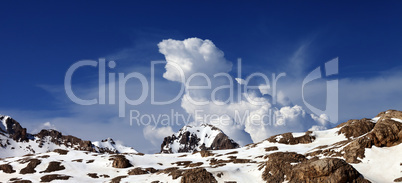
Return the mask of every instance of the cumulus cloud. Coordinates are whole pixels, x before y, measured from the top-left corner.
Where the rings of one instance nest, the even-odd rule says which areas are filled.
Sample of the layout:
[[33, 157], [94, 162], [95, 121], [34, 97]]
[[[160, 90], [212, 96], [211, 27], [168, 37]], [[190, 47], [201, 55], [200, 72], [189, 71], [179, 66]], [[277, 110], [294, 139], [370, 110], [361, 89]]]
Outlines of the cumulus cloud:
[[50, 129], [57, 130], [56, 126], [50, 122], [46, 122], [41, 124], [37, 127], [37, 128], [32, 131], [32, 133], [38, 133], [41, 131], [39, 130], [46, 129]]
[[[224, 85], [233, 82], [221, 80], [215, 76], [216, 74], [227, 75], [233, 65], [225, 59], [223, 52], [219, 49], [209, 40], [203, 40], [196, 38], [191, 38], [182, 41], [176, 40], [165, 40], [158, 44], [159, 50], [165, 57], [167, 62], [165, 67], [166, 71], [163, 76], [168, 80], [182, 82], [187, 88], [190, 86], [208, 86], [210, 87], [194, 91], [187, 90], [182, 99], [181, 106], [187, 113], [192, 115], [194, 119], [194, 124], [205, 123], [210, 123], [222, 129], [227, 135], [243, 145], [253, 142], [257, 142], [265, 139], [272, 135], [290, 131], [303, 131], [309, 129], [314, 125], [318, 126], [323, 125], [321, 118], [316, 116], [308, 115], [301, 106], [292, 106], [289, 100], [282, 91], [278, 93], [278, 104], [271, 104], [269, 93], [270, 85], [259, 84], [258, 90], [253, 90], [245, 91], [239, 95], [239, 100], [224, 101], [215, 98], [210, 94], [224, 86]], [[240, 78], [230, 78], [230, 80], [236, 80], [239, 85], [244, 85], [245, 81]], [[188, 78], [192, 79], [190, 85], [186, 81]], [[206, 77], [192, 80], [202, 75]]]
[[235, 78], [235, 80], [236, 80], [238, 84], [242, 85], [245, 84], [245, 80], [240, 78]]
[[174, 133], [171, 127], [169, 126], [156, 128], [151, 126], [145, 126], [143, 130], [144, 137], [154, 145], [156, 145], [154, 146], [160, 145], [164, 138], [164, 137], [172, 135]]
[[[213, 76], [214, 74], [223, 72], [226, 73], [232, 69], [232, 63], [227, 61], [224, 57], [224, 53], [216, 47], [212, 41], [208, 40], [203, 40], [196, 38], [190, 38], [183, 41], [175, 40], [172, 39], [164, 40], [158, 44], [159, 52], [163, 54], [167, 62], [166, 67], [166, 71], [163, 76], [165, 78], [172, 81], [176, 81], [181, 82], [183, 76], [187, 78], [195, 73], [202, 73], [208, 76]], [[177, 68], [180, 67], [180, 70]]]
[[259, 90], [261, 93], [261, 94], [266, 95], [266, 94], [270, 94], [270, 86], [266, 84], [262, 84], [258, 86]]

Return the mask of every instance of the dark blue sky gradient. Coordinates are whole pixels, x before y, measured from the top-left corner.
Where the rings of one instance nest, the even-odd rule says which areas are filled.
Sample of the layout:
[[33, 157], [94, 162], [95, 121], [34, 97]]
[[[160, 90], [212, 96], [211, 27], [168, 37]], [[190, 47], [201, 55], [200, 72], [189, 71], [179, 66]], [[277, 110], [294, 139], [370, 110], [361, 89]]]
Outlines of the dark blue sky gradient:
[[64, 76], [69, 66], [82, 59], [96, 59], [113, 54], [127, 48], [133, 48], [139, 56], [127, 63], [117, 63], [123, 65], [140, 65], [147, 66], [152, 59], [163, 59], [163, 55], [158, 52], [157, 43], [166, 38], [181, 39], [196, 37], [212, 40], [225, 54], [227, 59], [234, 62], [240, 56], [243, 60], [245, 73], [257, 71], [270, 71], [279, 72], [286, 67], [284, 63], [299, 46], [309, 42], [307, 71], [335, 57], [340, 57], [340, 77], [359, 77], [368, 78], [391, 69], [400, 68], [402, 55], [402, 1], [344, 1], [338, 2], [316, 1], [303, 2], [299, 1], [266, 1], [255, 1], [251, 3], [236, 1], [203, 2], [167, 1], [138, 2], [134, 1], [17, 1], [2, 1], [0, 5], [0, 61], [1, 65], [0, 78], [0, 108], [23, 110], [59, 110], [60, 106], [54, 96], [38, 86], [63, 86]]

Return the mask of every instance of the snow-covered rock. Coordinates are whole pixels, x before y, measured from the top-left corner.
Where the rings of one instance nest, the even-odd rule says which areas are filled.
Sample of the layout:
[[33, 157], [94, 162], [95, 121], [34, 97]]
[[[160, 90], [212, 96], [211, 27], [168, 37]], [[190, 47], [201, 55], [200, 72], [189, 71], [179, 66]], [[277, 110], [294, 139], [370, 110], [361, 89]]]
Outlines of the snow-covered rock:
[[100, 141], [95, 141], [91, 143], [95, 146], [96, 153], [97, 152], [103, 152], [122, 153], [139, 153], [131, 147], [124, 146], [124, 145], [119, 142], [112, 141], [114, 140], [110, 138], [107, 138], [107, 139]]
[[[316, 130], [300, 133], [286, 133], [277, 135], [262, 141], [233, 149], [219, 150], [207, 150], [197, 153], [141, 154], [119, 147], [117, 142], [110, 139], [92, 143], [94, 151], [77, 150], [68, 143], [78, 139], [62, 135], [60, 132], [50, 130], [44, 131], [38, 135], [33, 135], [34, 140], [22, 141], [16, 141], [9, 137], [3, 131], [0, 135], [3, 144], [5, 138], [7, 147], [0, 147], [0, 155], [7, 158], [0, 159], [0, 182], [49, 182], [53, 180], [60, 182], [205, 182], [254, 182], [259, 183], [270, 182], [397, 182], [402, 179], [401, 169], [402, 165], [402, 125], [397, 119], [402, 119], [402, 111], [388, 111], [379, 114], [375, 119], [350, 120], [332, 129], [324, 130]], [[214, 142], [221, 133], [212, 126], [205, 125], [196, 127], [188, 126], [173, 135], [177, 138], [170, 145], [189, 144], [187, 143], [178, 143], [182, 140], [176, 137], [186, 137], [186, 142], [193, 138], [197, 139], [193, 150], [202, 150], [201, 146], [212, 148]], [[116, 150], [124, 153], [119, 154], [103, 153], [100, 149]], [[20, 150], [25, 149], [29, 144], [36, 154]], [[44, 149], [54, 149], [63, 147], [67, 150], [44, 151]], [[37, 147], [42, 142], [42, 148]]]
[[220, 129], [209, 124], [202, 124], [199, 126], [185, 126], [176, 133], [171, 136], [165, 137], [163, 142], [161, 146], [161, 153], [168, 153], [191, 152], [205, 150], [211, 150], [230, 149], [237, 148], [240, 146], [226, 135]]
[[111, 138], [98, 142], [92, 142], [87, 140], [83, 140], [77, 137], [69, 135], [64, 135], [59, 131], [51, 129], [44, 129], [36, 134], [30, 134], [26, 132], [26, 128], [22, 128], [20, 124], [11, 117], [0, 115], [0, 158], [19, 156], [23, 156], [28, 154], [43, 153], [56, 150], [56, 149], [88, 151], [102, 153], [139, 153], [131, 147], [127, 147], [119, 143], [115, 143]]

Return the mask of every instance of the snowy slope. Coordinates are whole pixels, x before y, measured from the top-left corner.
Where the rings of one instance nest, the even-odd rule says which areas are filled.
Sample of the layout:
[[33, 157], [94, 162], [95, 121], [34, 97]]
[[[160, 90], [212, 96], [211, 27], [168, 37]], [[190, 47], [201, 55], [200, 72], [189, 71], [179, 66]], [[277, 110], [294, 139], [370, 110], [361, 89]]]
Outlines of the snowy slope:
[[[199, 126], [185, 126], [176, 133], [171, 136], [165, 138], [163, 144], [162, 142], [162, 147], [161, 152], [164, 153], [193, 152], [196, 151], [218, 149], [227, 149], [240, 147], [237, 143], [230, 139], [218, 128], [208, 124], [202, 124]], [[221, 143], [216, 143], [219, 141]]]
[[[402, 128], [398, 119], [402, 120], [402, 111], [392, 111], [392, 116], [388, 113], [381, 113], [374, 119], [351, 120], [332, 129], [302, 133], [291, 133], [278, 135], [260, 142], [234, 149], [201, 151], [197, 153], [147, 154], [128, 152], [122, 155], [132, 166], [117, 168], [116, 158], [115, 154], [70, 150], [64, 154], [53, 152], [38, 153], [30, 156], [6, 158], [0, 160], [0, 168], [10, 166], [13, 171], [4, 169], [10, 173], [0, 172], [0, 182], [6, 182], [15, 178], [37, 182], [51, 175], [69, 176], [66, 182], [120, 182], [146, 182], [158, 181], [163, 182], [198, 182], [188, 178], [205, 178], [203, 182], [225, 182], [229, 181], [244, 182], [268, 182], [262, 177], [276, 176], [275, 171], [265, 172], [270, 165], [268, 161], [272, 160], [277, 155], [293, 153], [292, 157], [300, 156], [307, 159], [305, 161], [293, 162], [286, 166], [290, 166], [289, 171], [297, 170], [297, 167], [305, 165], [310, 166], [308, 162], [319, 160], [334, 159], [341, 160], [345, 165], [348, 172], [334, 173], [341, 168], [328, 163], [323, 170], [335, 170], [327, 174], [320, 175], [320, 179], [329, 176], [348, 176], [352, 169], [362, 175], [355, 180], [367, 180], [373, 182], [392, 182], [402, 176], [402, 155], [402, 139], [386, 133], [402, 133]], [[219, 134], [213, 128], [205, 127], [185, 127], [182, 132], [189, 132], [205, 139], [200, 139], [205, 145], [213, 144], [209, 141]], [[376, 133], [381, 133], [389, 145], [379, 146], [380, 139], [373, 143], [371, 147], [359, 146], [366, 144], [364, 140], [372, 140]], [[94, 142], [93, 144], [101, 148], [114, 148], [120, 150], [110, 138], [102, 142]], [[34, 168], [35, 172], [26, 174], [21, 173], [33, 158], [41, 162]], [[364, 156], [354, 159], [349, 156], [353, 149], [362, 147]], [[44, 172], [51, 162], [59, 162], [64, 168]], [[284, 172], [282, 176], [284, 182], [290, 181], [291, 177]], [[314, 164], [315, 170], [319, 175], [319, 164]], [[190, 172], [197, 169], [206, 171], [202, 173]], [[286, 159], [278, 159], [278, 162], [286, 162]], [[294, 175], [303, 175], [302, 171]], [[208, 179], [208, 174], [212, 175], [212, 179]], [[180, 136], [180, 131], [174, 135]], [[304, 176], [311, 176], [310, 172]], [[390, 129], [383, 132], [382, 129]], [[379, 125], [384, 125], [378, 129]], [[4, 153], [3, 148], [0, 153]]]
[[[43, 130], [39, 133], [34, 135], [27, 133], [25, 133], [26, 129], [22, 128], [19, 123], [8, 116], [0, 116], [1, 123], [0, 124], [1, 129], [0, 132], [0, 158], [22, 156], [29, 154], [42, 153], [52, 151], [56, 149], [75, 150], [84, 150], [103, 153], [137, 153], [137, 151], [130, 147], [126, 147], [120, 143], [116, 143], [110, 138], [99, 142], [99, 141], [92, 142], [83, 140], [73, 136], [66, 136], [55, 130], [47, 129], [49, 130]], [[13, 129], [8, 129], [7, 127], [13, 126]]]
[[139, 153], [131, 147], [124, 146], [124, 145], [118, 142], [117, 143], [110, 138], [100, 141], [95, 141], [91, 143], [95, 146], [96, 151], [99, 152], [103, 150], [105, 151], [105, 150], [117, 153]]

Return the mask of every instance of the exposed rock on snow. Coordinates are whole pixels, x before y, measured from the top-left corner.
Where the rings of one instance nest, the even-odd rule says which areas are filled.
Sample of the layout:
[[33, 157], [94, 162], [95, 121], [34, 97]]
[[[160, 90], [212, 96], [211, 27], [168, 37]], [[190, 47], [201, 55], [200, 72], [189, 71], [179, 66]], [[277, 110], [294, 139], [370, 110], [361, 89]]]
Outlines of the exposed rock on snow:
[[365, 134], [369, 132], [374, 128], [375, 124], [375, 123], [372, 122], [371, 119], [365, 118], [364, 119], [358, 120], [350, 120], [337, 126], [341, 128], [338, 132], [338, 134], [343, 134], [348, 138], [355, 138]]
[[115, 154], [122, 153], [139, 153], [131, 147], [127, 147], [119, 143], [115, 143], [112, 139], [109, 138], [100, 142], [92, 142], [87, 140], [83, 140], [74, 136], [68, 135], [64, 135], [60, 132], [52, 129], [44, 129], [34, 135], [27, 133], [27, 129], [22, 127], [17, 121], [10, 117], [0, 115], [0, 148], [2, 148], [0, 155], [0, 158], [16, 156], [22, 156], [28, 154], [41, 153], [58, 149], [57, 152], [62, 153], [67, 150], [77, 150], [94, 152]]
[[284, 144], [288, 144], [293, 145], [301, 143], [301, 144], [305, 144], [313, 142], [315, 138], [312, 133], [312, 131], [308, 131], [303, 135], [298, 137], [294, 137], [292, 133], [286, 133], [273, 136], [267, 139], [270, 143], [271, 142], [275, 143], [276, 142]]
[[165, 137], [163, 142], [161, 146], [161, 153], [170, 153], [187, 152], [191, 152], [205, 150], [217, 150], [238, 148], [239, 145], [222, 132], [220, 129], [208, 124], [203, 124], [199, 126], [186, 126], [181, 129], [176, 133], [171, 136]]
[[112, 166], [115, 168], [127, 168], [132, 166], [128, 159], [123, 155], [116, 155], [114, 156], [113, 157], [113, 162]]
[[[119, 143], [109, 139], [85, 145], [84, 141], [76, 137], [66, 136], [57, 131], [48, 130], [36, 135], [28, 136], [27, 141], [15, 141], [6, 131], [13, 127], [3, 125], [4, 117], [0, 125], [3, 130], [0, 134], [0, 155], [7, 158], [0, 159], [0, 182], [47, 182], [55, 180], [59, 182], [199, 182], [337, 182], [396, 182], [401, 181], [402, 158], [400, 154], [402, 150], [401, 135], [401, 111], [390, 110], [382, 113], [372, 119], [350, 120], [332, 129], [320, 131], [312, 131], [304, 133], [287, 133], [273, 136], [263, 141], [234, 149], [216, 150], [220, 148], [227, 147], [225, 142], [231, 142], [227, 136], [220, 135], [220, 131], [210, 126], [186, 127], [174, 135], [169, 147], [176, 150], [188, 148], [198, 152], [174, 154], [140, 154], [128, 147], [120, 148]], [[110, 154], [117, 151], [122, 154]], [[88, 150], [81, 150], [85, 146]], [[6, 121], [10, 120], [8, 116]]]

